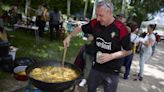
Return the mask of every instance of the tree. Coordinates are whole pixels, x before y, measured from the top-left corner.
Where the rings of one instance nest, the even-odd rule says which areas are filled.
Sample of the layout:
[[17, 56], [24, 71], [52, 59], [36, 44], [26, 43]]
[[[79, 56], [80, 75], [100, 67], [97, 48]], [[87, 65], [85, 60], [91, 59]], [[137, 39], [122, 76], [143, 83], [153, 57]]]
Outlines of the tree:
[[[65, 13], [66, 15], [67, 11], [67, 0], [31, 0], [31, 4], [30, 5], [32, 8], [37, 9], [38, 6], [44, 4], [42, 3], [46, 3], [48, 5], [48, 9], [51, 10], [52, 10], [54, 6], [58, 7], [62, 12], [63, 13]], [[13, 5], [17, 5], [20, 11], [24, 12], [25, 8], [25, 4], [26, 0], [1, 0], [0, 3], [2, 3], [2, 5], [11, 5], [9, 6]], [[70, 12], [71, 14], [75, 14], [74, 13], [79, 11], [83, 8], [83, 4], [84, 4], [83, 0], [69, 0], [71, 1]]]
[[142, 21], [147, 20], [149, 19], [147, 15], [148, 14], [153, 14], [160, 11], [163, 7], [164, 9], [164, 5], [163, 3], [164, 1], [162, 0], [155, 0], [157, 1], [151, 0], [131, 0], [131, 1], [128, 7], [129, 7], [128, 10], [130, 18], [131, 19], [137, 21], [140, 25]]
[[87, 12], [88, 6], [88, 4], [89, 0], [84, 0], [85, 4], [83, 16], [85, 17]]
[[70, 16], [70, 12], [71, 0], [67, 0], [67, 15]]
[[[140, 24], [142, 21], [147, 20], [149, 19], [147, 15], [148, 14], [153, 14], [159, 12], [163, 7], [164, 9], [164, 0], [155, 0], [157, 1], [151, 0], [125, 0], [123, 1], [127, 1], [125, 3], [121, 0], [111, 0], [113, 3], [115, 7], [114, 14], [118, 14], [121, 13], [121, 9], [123, 10], [122, 12], [126, 14], [125, 15], [129, 16], [130, 21], [131, 20], [134, 20], [138, 22]], [[49, 10], [53, 9], [54, 5], [58, 7], [62, 12], [63, 13], [67, 14], [67, 0], [31, 0], [31, 4], [30, 4], [32, 8], [36, 9], [37, 7], [43, 3], [47, 3], [48, 4], [48, 8]], [[70, 10], [69, 9], [70, 13], [68, 15], [76, 13], [81, 11], [84, 7], [85, 2], [82, 0], [68, 0], [71, 1]], [[27, 0], [1, 0], [0, 5], [12, 5], [14, 4], [18, 6], [19, 10], [24, 12], [25, 4], [24, 2]], [[83, 9], [85, 10], [84, 15], [88, 13], [86, 10], [88, 8]], [[86, 0], [89, 1], [91, 2], [91, 0]], [[122, 6], [123, 5], [125, 6]]]
[[[161, 9], [164, 8], [164, 0], [155, 0], [157, 1], [151, 0], [111, 0], [113, 3], [115, 7], [114, 14], [124, 13], [127, 17], [129, 17], [128, 19], [131, 21], [132, 20], [136, 21], [139, 25], [142, 21], [147, 20], [149, 19], [147, 15], [149, 14], [153, 14], [159, 12], [160, 12]], [[122, 2], [125, 1], [127, 2]], [[122, 6], [123, 5], [125, 6]]]

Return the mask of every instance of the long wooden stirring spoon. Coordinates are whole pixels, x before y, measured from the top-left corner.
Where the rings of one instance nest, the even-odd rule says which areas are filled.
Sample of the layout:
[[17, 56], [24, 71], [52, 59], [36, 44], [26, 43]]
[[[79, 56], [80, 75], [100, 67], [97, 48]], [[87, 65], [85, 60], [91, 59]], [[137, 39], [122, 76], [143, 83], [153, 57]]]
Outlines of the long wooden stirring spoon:
[[62, 62], [61, 61], [62, 67], [64, 67], [65, 58], [66, 56], [67, 48], [64, 48], [64, 52]]

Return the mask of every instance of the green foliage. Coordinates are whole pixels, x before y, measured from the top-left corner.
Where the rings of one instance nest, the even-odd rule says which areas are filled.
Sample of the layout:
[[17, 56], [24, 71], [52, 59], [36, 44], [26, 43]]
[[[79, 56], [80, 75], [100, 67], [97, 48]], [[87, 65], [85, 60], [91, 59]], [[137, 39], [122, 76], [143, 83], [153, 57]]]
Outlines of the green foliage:
[[133, 18], [132, 19], [138, 22], [139, 24], [143, 21], [148, 19], [147, 13], [148, 14], [153, 14], [160, 11], [160, 8], [161, 10], [164, 6], [164, 4], [162, 4], [163, 0], [156, 0], [158, 1], [150, 0], [132, 0], [132, 2], [130, 4], [130, 8], [128, 8], [129, 10], [129, 16]]
[[121, 10], [122, 4], [122, 0], [112, 0], [112, 2], [114, 6], [114, 12], [115, 14], [119, 14]]
[[[163, 0], [155, 0], [157, 1], [151, 0], [129, 0], [132, 2], [128, 5], [129, 4], [126, 4], [126, 8], [127, 14], [130, 18], [128, 18], [136, 21], [140, 24], [143, 20], [147, 20], [148, 19], [147, 14], [153, 14], [160, 11], [160, 9], [164, 8]], [[67, 0], [30, 0], [31, 2], [31, 7], [35, 9], [37, 9], [38, 6], [44, 3], [47, 3], [48, 7], [48, 10], [52, 10], [54, 6], [58, 7], [62, 12], [62, 13], [66, 14], [67, 12]], [[18, 5], [18, 9], [22, 12], [24, 12], [25, 5], [25, 1], [27, 0], [1, 0], [0, 5], [14, 5], [12, 4]], [[78, 12], [78, 13], [84, 9], [84, 1], [82, 0], [71, 0], [71, 14], [74, 14]], [[122, 0], [112, 0], [112, 1], [114, 4], [114, 9], [115, 7], [114, 13], [117, 14], [121, 12], [122, 4]], [[93, 11], [88, 9], [90, 13], [91, 12]], [[90, 2], [90, 4], [88, 5], [91, 6], [92, 6]], [[88, 1], [92, 2], [91, 1], [91, 0]], [[1, 8], [0, 11], [2, 11]], [[93, 7], [90, 7], [91, 8]]]
[[[54, 6], [58, 7], [60, 11], [61, 9], [62, 13], [66, 14], [67, 12], [67, 0], [30, 0], [31, 2], [30, 6], [35, 9], [37, 9], [39, 5], [42, 5], [44, 3], [48, 5], [48, 10], [52, 10]], [[27, 0], [2, 0], [2, 4], [7, 5], [17, 5], [20, 11], [23, 12], [24, 12], [26, 1]], [[71, 0], [71, 14], [73, 14], [80, 11], [82, 8], [83, 10], [84, 4], [83, 0]]]
[[[62, 13], [66, 14], [67, 12], [67, 0], [39, 0], [42, 1], [41, 3], [35, 2], [34, 5], [32, 0], [31, 2], [31, 6], [34, 7], [35, 7], [43, 3], [47, 3], [49, 10], [52, 10], [54, 6], [60, 8], [58, 9], [62, 11]], [[72, 14], [81, 10], [82, 7], [83, 9], [83, 0], [71, 0], [71, 12]]]

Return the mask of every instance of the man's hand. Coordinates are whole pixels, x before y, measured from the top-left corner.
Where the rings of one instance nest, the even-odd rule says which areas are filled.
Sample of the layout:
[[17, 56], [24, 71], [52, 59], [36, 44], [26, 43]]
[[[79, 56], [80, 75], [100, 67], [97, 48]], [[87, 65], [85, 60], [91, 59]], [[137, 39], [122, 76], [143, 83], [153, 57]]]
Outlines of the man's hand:
[[64, 39], [63, 44], [64, 44], [64, 48], [65, 48], [69, 47], [70, 39], [71, 39], [71, 35], [69, 35]]
[[107, 62], [113, 60], [113, 58], [112, 54], [105, 53], [101, 53], [103, 54], [99, 56], [98, 59], [100, 62], [98, 63], [102, 64]]
[[89, 34], [88, 35], [88, 40], [91, 41], [94, 39], [93, 35]]

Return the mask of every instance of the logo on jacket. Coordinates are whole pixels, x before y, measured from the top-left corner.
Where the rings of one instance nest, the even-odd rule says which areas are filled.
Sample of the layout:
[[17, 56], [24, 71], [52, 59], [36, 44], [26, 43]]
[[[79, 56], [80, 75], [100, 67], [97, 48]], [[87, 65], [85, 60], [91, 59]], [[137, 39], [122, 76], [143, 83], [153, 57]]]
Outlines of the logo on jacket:
[[102, 38], [98, 37], [97, 39], [96, 37], [96, 46], [97, 46], [104, 49], [109, 50], [111, 50], [111, 42], [104, 42], [106, 41]]
[[111, 38], [114, 38], [116, 34], [114, 33], [116, 32], [112, 32], [111, 34]]

